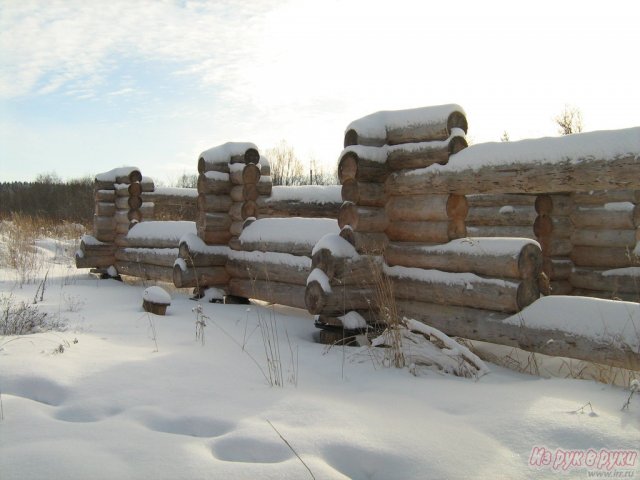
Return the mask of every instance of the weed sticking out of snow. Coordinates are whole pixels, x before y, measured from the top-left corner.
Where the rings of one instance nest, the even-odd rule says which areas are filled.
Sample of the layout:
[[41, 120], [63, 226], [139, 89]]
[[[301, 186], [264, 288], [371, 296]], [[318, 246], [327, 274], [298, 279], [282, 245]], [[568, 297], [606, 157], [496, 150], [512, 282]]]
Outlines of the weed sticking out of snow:
[[16, 301], [12, 294], [7, 295], [3, 294], [0, 297], [0, 335], [5, 336], [25, 335], [52, 330], [63, 331], [66, 327], [66, 323], [49, 315], [45, 312], [40, 311], [37, 306], [31, 305], [23, 301]]

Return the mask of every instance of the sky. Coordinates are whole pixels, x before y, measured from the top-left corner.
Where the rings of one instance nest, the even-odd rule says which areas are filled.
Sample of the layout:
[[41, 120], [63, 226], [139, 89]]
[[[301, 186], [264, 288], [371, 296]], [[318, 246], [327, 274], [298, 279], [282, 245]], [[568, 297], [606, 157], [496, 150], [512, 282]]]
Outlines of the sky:
[[77, 178], [131, 164], [161, 184], [169, 184], [184, 173], [196, 173], [198, 153], [227, 141], [254, 141], [263, 153], [285, 139], [306, 166], [312, 159], [332, 170], [342, 149], [344, 128], [353, 120], [373, 112], [454, 103], [465, 108], [469, 124], [468, 138], [474, 143], [498, 141], [506, 130], [511, 140], [558, 135], [554, 119], [567, 104], [580, 108], [586, 131], [640, 126], [640, 64], [638, 60], [640, 4], [635, 1], [485, 1], [265, 0], [124, 0], [0, 0], [0, 181], [33, 180], [38, 174], [54, 172], [63, 179]]

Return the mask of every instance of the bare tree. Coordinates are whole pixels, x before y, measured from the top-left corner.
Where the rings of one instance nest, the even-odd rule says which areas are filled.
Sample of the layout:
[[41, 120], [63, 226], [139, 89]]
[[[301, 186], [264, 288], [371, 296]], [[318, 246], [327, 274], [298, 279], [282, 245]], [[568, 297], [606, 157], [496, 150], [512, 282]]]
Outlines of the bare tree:
[[508, 130], [504, 130], [504, 131], [500, 138], [501, 142], [508, 142], [510, 141], [510, 137], [508, 132], [506, 131]]
[[269, 160], [271, 167], [271, 174], [273, 185], [282, 185], [286, 186], [295, 185], [301, 185], [305, 183], [306, 177], [305, 177], [303, 164], [297, 156], [293, 148], [282, 139], [277, 146], [266, 151], [266, 155]]
[[188, 174], [183, 172], [181, 176], [174, 181], [172, 183], [174, 187], [185, 188], [196, 188], [197, 184], [198, 176], [195, 174]]
[[583, 123], [581, 111], [577, 107], [569, 105], [565, 105], [563, 111], [557, 116], [554, 119], [558, 126], [558, 132], [562, 135], [567, 135], [575, 133], [579, 133], [583, 131]]

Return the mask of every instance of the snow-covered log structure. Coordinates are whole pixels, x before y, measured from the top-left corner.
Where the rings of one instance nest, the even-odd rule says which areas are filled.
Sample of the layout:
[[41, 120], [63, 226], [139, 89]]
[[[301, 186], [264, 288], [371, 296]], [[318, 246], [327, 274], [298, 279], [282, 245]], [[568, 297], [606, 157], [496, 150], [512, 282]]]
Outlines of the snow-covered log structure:
[[[178, 287], [193, 287], [199, 295], [212, 286], [229, 297], [251, 298], [308, 309], [320, 327], [356, 331], [389, 321], [390, 312], [422, 321], [449, 334], [640, 370], [640, 354], [628, 344], [611, 342], [615, 332], [597, 336], [585, 328], [517, 323], [517, 319], [536, 309], [542, 296], [568, 294], [639, 302], [640, 293], [640, 128], [514, 142], [467, 145], [465, 111], [456, 104], [393, 112], [378, 112], [351, 123], [345, 131], [344, 148], [338, 159], [339, 186], [273, 187], [269, 162], [252, 143], [228, 143], [205, 151], [198, 157], [198, 189], [158, 189], [135, 168], [124, 167], [96, 177], [94, 236], [83, 237], [76, 261], [78, 267], [114, 268], [122, 274], [172, 282]], [[193, 209], [196, 222], [151, 222], [155, 205], [183, 205]], [[639, 309], [637, 302], [623, 308]], [[391, 294], [380, 295], [381, 287]]]

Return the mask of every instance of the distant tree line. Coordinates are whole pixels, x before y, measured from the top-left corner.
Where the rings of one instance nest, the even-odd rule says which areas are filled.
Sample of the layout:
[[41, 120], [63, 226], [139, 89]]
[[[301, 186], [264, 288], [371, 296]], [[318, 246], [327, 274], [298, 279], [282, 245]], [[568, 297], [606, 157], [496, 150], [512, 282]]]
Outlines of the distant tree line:
[[26, 215], [43, 217], [57, 221], [67, 221], [81, 223], [87, 225], [91, 224], [94, 211], [93, 186], [93, 179], [89, 177], [75, 179], [64, 182], [55, 174], [41, 174], [32, 182], [0, 182], [0, 217], [10, 217], [13, 212]]

